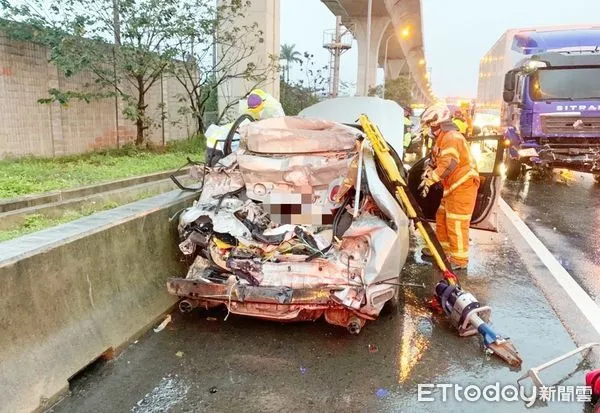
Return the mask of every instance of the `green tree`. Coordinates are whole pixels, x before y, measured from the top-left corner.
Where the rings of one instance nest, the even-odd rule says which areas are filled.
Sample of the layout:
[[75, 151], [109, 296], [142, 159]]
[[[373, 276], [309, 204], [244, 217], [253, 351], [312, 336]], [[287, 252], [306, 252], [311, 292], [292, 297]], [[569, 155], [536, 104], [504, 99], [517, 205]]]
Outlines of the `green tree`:
[[135, 123], [137, 131], [136, 144], [142, 145], [153, 122], [147, 114], [148, 107], [147, 94], [160, 78], [173, 58], [168, 43], [177, 28], [172, 23], [180, 10], [180, 2], [176, 0], [24, 0], [18, 4], [7, 0], [0, 0], [0, 10], [4, 19], [0, 28], [12, 38], [38, 42], [50, 48], [52, 61], [67, 77], [82, 72], [91, 73], [95, 80], [81, 90], [49, 90], [50, 97], [40, 102], [58, 101], [63, 105], [72, 99], [90, 100], [115, 95], [123, 102], [123, 114]]
[[303, 53], [304, 63], [302, 69], [300, 69], [304, 77], [294, 82], [281, 80], [280, 87], [281, 103], [286, 115], [296, 115], [303, 109], [316, 103], [322, 98], [326, 96], [327, 88], [327, 79], [325, 75], [329, 66], [317, 67], [314, 61], [314, 55], [308, 52]]
[[[411, 88], [412, 90], [412, 83], [408, 75], [402, 75], [394, 79], [385, 80], [385, 99], [393, 100], [402, 106], [406, 107], [413, 103]], [[369, 96], [381, 96], [383, 92], [383, 87], [380, 85], [369, 90]]]
[[282, 44], [279, 59], [286, 62], [284, 70], [285, 70], [284, 75], [284, 79], [289, 85], [290, 79], [290, 70], [291, 66], [295, 63], [302, 65], [303, 61], [301, 58], [301, 53], [295, 50], [295, 44], [290, 45], [286, 44]]
[[303, 55], [305, 64], [300, 70], [304, 75], [305, 79], [299, 80], [300, 85], [308, 89], [312, 93], [318, 96], [324, 96], [327, 90], [328, 82], [328, 78], [326, 77], [328, 66], [317, 67], [314, 58], [314, 54], [305, 51]]
[[298, 84], [290, 85], [281, 79], [280, 84], [281, 104], [286, 115], [291, 116], [295, 116], [303, 109], [319, 102], [319, 97], [317, 96], [308, 89]]
[[[175, 28], [175, 35], [172, 41], [171, 49], [176, 58], [170, 66], [170, 70], [186, 91], [180, 101], [187, 101], [188, 107], [184, 110], [193, 115], [197, 122], [198, 132], [203, 132], [204, 128], [203, 116], [208, 108], [216, 110], [218, 91], [228, 82], [235, 81], [244, 83], [248, 92], [276, 75], [277, 71], [276, 59], [272, 56], [265, 62], [257, 62], [253, 57], [257, 45], [263, 42], [263, 33], [259, 28], [257, 23], [241, 24], [251, 5], [250, 1], [232, 0], [221, 0], [218, 6], [212, 0], [187, 0], [182, 12], [173, 24]], [[223, 118], [231, 107], [237, 104], [237, 99], [231, 99], [218, 109], [217, 123]]]

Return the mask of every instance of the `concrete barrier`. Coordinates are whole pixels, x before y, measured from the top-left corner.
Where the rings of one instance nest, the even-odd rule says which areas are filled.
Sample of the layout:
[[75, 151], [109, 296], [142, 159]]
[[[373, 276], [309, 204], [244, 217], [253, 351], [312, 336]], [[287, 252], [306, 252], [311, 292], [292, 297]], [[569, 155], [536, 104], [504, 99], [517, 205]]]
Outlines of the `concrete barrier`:
[[176, 176], [181, 176], [189, 173], [189, 168], [187, 167], [180, 170], [173, 170], [160, 172], [139, 176], [110, 181], [103, 183], [37, 194], [28, 195], [16, 198], [6, 199], [0, 199], [0, 212], [14, 211], [20, 209], [33, 207], [46, 204], [75, 199], [115, 190], [145, 183], [166, 179], [172, 174]]
[[[116, 203], [120, 205], [156, 195], [173, 190], [177, 188], [171, 179], [164, 179], [166, 180], [155, 181], [85, 196], [83, 197], [48, 203], [6, 212], [0, 212], [0, 231], [4, 231], [14, 229], [26, 222], [27, 218], [33, 215], [41, 215], [48, 218], [59, 218], [70, 212], [76, 212], [110, 203]], [[189, 185], [193, 181], [187, 177], [179, 177], [180, 182], [185, 185]]]
[[144, 330], [174, 304], [175, 300], [166, 293], [165, 282], [169, 276], [185, 273], [177, 255], [174, 223], [169, 223], [169, 217], [193, 201], [195, 194], [173, 191], [0, 244], [0, 376], [0, 412], [28, 412], [46, 407], [68, 388], [68, 379], [104, 353], [118, 348]]

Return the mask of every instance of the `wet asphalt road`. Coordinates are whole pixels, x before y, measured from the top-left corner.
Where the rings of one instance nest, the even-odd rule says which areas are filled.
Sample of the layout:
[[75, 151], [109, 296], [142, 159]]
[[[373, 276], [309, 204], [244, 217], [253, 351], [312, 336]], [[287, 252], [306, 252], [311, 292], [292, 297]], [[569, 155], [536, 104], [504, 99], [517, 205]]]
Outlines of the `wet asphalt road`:
[[567, 185], [550, 179], [541, 180], [532, 178], [529, 173], [524, 182], [506, 182], [502, 194], [506, 201], [580, 285], [596, 302], [600, 305], [600, 184], [596, 184], [590, 174], [574, 174], [575, 180]]
[[[458, 383], [462, 385], [514, 384], [523, 371], [512, 371], [497, 359], [485, 355], [477, 338], [459, 338], [444, 319], [432, 315], [423, 302], [428, 298], [437, 279], [431, 267], [411, 260], [402, 273], [404, 283], [426, 283], [426, 288], [408, 286], [404, 288], [400, 304], [394, 311], [367, 325], [358, 336], [349, 336], [345, 330], [319, 321], [314, 323], [282, 324], [232, 316], [224, 322], [224, 313], [199, 311], [183, 316], [173, 313], [173, 322], [161, 333], [149, 332], [137, 342], [130, 345], [117, 359], [91, 370], [71, 383], [72, 395], [50, 410], [57, 413], [76, 412], [222, 412], [226, 411], [275, 412], [343, 411], [348, 412], [514, 412], [529, 411], [522, 402], [457, 402], [452, 396], [444, 403], [439, 391], [434, 394], [435, 402], [418, 402], [416, 386], [420, 383]], [[535, 366], [575, 347], [572, 339], [534, 283], [532, 273], [518, 251], [525, 243], [502, 229], [499, 234], [472, 232], [473, 243], [472, 260], [468, 273], [461, 278], [463, 287], [493, 308], [493, 326], [498, 332], [511, 337], [524, 359], [524, 368]], [[563, 363], [542, 376], [546, 383], [582, 384], [585, 365], [579, 358]], [[539, 412], [590, 412], [582, 403], [553, 403], [535, 408]]]

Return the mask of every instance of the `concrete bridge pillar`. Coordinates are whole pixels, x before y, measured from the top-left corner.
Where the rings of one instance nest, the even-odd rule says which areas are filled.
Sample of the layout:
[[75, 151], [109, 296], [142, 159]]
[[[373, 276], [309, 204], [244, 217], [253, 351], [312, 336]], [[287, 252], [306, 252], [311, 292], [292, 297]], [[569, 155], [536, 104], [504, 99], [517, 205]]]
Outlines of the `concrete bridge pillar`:
[[389, 80], [396, 79], [405, 68], [406, 64], [406, 59], [388, 59], [387, 62], [386, 67], [385, 80]]
[[412, 88], [411, 93], [413, 97], [414, 102], [417, 103], [423, 104], [427, 103], [426, 98], [423, 92], [420, 87], [419, 87], [411, 76]]
[[[368, 39], [367, 24], [367, 17], [354, 20], [356, 29], [355, 33], [358, 47], [358, 61], [357, 92], [359, 96], [366, 96], [368, 93], [368, 89], [376, 86], [377, 80], [377, 73], [379, 49], [384, 34], [390, 22], [390, 17], [373, 17], [371, 23], [371, 34], [369, 52], [369, 57], [367, 60], [367, 43]], [[367, 86], [365, 88], [365, 76]]]
[[[248, 47], [252, 44], [255, 48], [253, 55], [237, 63], [236, 67], [231, 69], [231, 73], [240, 73], [247, 67], [248, 63], [253, 63], [259, 68], [263, 68], [270, 64], [272, 56], [278, 56], [280, 52], [280, 0], [252, 0], [251, 6], [246, 14], [237, 21], [235, 25], [239, 27], [246, 25], [250, 26], [257, 22], [258, 30], [262, 31], [262, 37], [264, 41], [249, 42], [244, 46]], [[256, 82], [242, 79], [231, 79], [221, 85], [218, 102], [220, 112], [230, 102], [236, 101], [243, 97], [256, 86]], [[274, 70], [268, 76], [268, 80], [258, 86], [279, 100], [280, 89], [278, 70]], [[230, 109], [237, 114], [237, 105]], [[219, 50], [217, 46], [217, 60], [219, 57]], [[219, 0], [220, 4], [229, 0]]]

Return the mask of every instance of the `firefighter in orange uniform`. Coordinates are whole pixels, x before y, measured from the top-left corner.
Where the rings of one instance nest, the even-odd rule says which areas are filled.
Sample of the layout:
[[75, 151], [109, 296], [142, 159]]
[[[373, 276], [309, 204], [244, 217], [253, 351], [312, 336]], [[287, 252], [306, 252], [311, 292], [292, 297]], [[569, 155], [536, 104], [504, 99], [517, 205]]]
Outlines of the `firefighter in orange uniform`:
[[[452, 114], [446, 105], [434, 105], [424, 111], [421, 122], [424, 128], [428, 128], [435, 141], [429, 164], [424, 173], [422, 182], [419, 187], [422, 196], [426, 197], [432, 185], [441, 182], [444, 192], [441, 204], [436, 215], [436, 234], [454, 269], [466, 269], [468, 264], [469, 230], [471, 216], [474, 209], [480, 180], [475, 160], [471, 156], [469, 145], [452, 120]], [[423, 256], [432, 255], [426, 247], [423, 251]]]

